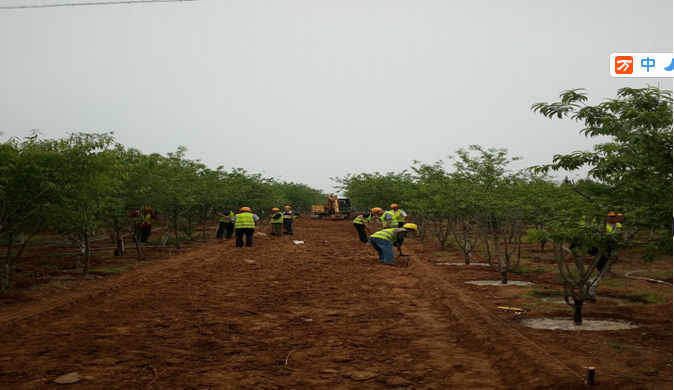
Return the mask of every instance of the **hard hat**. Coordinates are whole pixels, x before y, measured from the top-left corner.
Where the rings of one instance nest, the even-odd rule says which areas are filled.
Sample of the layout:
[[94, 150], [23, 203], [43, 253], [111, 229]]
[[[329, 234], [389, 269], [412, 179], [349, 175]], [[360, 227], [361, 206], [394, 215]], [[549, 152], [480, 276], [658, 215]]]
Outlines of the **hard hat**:
[[284, 206], [284, 209], [291, 209], [291, 206]]
[[607, 216], [611, 217], [615, 217], [616, 216], [615, 212], [612, 211], [608, 213]]
[[241, 206], [240, 211], [245, 211], [249, 212], [251, 211], [250, 207], [242, 207]]
[[418, 230], [418, 226], [415, 224], [411, 223], [407, 223], [403, 225], [402, 228], [407, 229]]
[[371, 211], [373, 213], [380, 211], [382, 211], [384, 210], [378, 207], [374, 207], [376, 208], [372, 208]]
[[151, 207], [149, 206], [143, 206], [143, 209], [146, 210], [151, 210]]
[[271, 211], [274, 212], [279, 212], [280, 211], [279, 208], [272, 208]]
[[398, 204], [391, 204], [390, 206], [391, 208], [395, 208], [399, 207]]

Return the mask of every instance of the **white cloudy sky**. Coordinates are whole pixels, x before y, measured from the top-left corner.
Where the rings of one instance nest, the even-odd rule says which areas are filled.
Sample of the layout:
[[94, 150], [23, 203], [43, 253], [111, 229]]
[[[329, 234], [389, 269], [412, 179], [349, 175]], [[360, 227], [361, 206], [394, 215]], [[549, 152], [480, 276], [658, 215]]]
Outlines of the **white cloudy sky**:
[[[593, 105], [613, 96], [618, 88], [655, 85], [672, 90], [672, 79], [616, 79], [609, 76], [609, 55], [614, 52], [673, 52], [673, 13], [672, 0], [596, 0], [592, 1], [488, 0], [440, 1], [432, 0], [200, 0], [188, 2], [79, 6], [29, 9], [0, 9], [0, 132], [8, 136], [26, 136], [31, 129], [38, 129], [48, 138], [62, 137], [68, 132], [114, 132], [117, 140], [128, 147], [165, 154], [184, 144], [191, 159], [199, 159], [209, 166], [241, 167], [255, 173], [301, 183], [329, 191], [334, 183], [328, 178], [364, 172], [402, 171], [416, 159], [430, 164], [472, 144], [508, 148], [511, 155], [525, 157], [515, 168], [551, 162], [552, 155], [590, 148], [596, 141], [579, 136], [580, 125], [567, 121], [552, 121], [530, 111], [532, 103], [556, 100], [561, 90], [586, 87]], [[0, 0], [0, 6], [93, 2], [105, 0]]]

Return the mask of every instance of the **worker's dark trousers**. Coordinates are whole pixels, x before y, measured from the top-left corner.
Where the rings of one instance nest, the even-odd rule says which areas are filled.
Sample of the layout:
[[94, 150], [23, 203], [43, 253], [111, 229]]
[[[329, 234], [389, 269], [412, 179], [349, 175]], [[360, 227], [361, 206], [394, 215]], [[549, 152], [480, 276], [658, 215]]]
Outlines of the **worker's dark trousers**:
[[293, 235], [292, 227], [293, 219], [287, 218], [283, 220], [283, 225], [286, 232], [285, 234], [292, 235]]
[[362, 224], [358, 224], [354, 223], [354, 226], [358, 232], [359, 236], [361, 242], [366, 243], [368, 242], [368, 238], [365, 232], [365, 226]]
[[236, 238], [236, 247], [243, 247], [244, 242], [243, 241], [243, 237], [245, 233], [246, 239], [246, 247], [252, 247], [253, 245], [253, 235], [256, 229], [252, 228], [240, 228], [235, 230]]
[[140, 238], [140, 242], [144, 242], [145, 243], [148, 241], [149, 237], [151, 234], [151, 226], [142, 226], [141, 234]]
[[216, 238], [222, 238], [224, 235], [226, 239], [227, 239], [231, 238], [234, 232], [234, 223], [230, 222], [220, 222], [219, 226], [216, 233]]

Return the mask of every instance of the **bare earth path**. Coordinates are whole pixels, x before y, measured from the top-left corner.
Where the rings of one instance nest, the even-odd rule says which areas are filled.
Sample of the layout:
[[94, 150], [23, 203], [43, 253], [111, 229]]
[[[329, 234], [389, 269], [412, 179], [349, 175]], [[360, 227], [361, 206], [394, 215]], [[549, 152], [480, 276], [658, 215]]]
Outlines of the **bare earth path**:
[[[489, 319], [466, 309], [460, 299], [447, 300], [448, 292], [433, 284], [423, 267], [413, 263], [410, 267], [386, 267], [378, 264], [371, 246], [359, 243], [349, 222], [301, 221], [294, 237], [258, 237], [254, 249], [234, 248], [233, 240], [219, 244], [208, 244], [105, 282], [110, 286], [135, 279], [116, 288], [68, 304], [69, 297], [57, 296], [39, 306], [13, 307], [0, 311], [0, 325], [41, 310], [49, 305], [67, 304], [45, 313], [0, 327], [0, 389], [49, 389], [66, 387], [70, 389], [381, 389], [392, 388], [447, 389], [583, 388], [582, 382], [555, 366], [535, 351], [499, 346], [500, 341], [515, 344], [508, 336], [498, 340]], [[68, 385], [53, 383], [56, 378], [75, 371], [84, 379]], [[102, 290], [104, 282], [69, 293], [71, 298]], [[412, 254], [415, 250], [413, 239], [406, 248]]]

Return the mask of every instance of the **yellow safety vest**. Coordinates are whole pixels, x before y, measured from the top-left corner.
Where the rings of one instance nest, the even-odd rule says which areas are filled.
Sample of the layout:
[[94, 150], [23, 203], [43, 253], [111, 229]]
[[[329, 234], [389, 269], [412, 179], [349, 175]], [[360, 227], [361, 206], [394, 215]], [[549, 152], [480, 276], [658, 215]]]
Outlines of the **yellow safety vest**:
[[282, 224], [283, 222], [283, 214], [282, 212], [278, 212], [274, 214], [273, 213], [272, 217], [274, 216], [278, 215], [282, 216], [277, 219], [274, 219], [272, 218], [271, 221], [272, 224]]
[[237, 215], [236, 214], [235, 227], [237, 229], [251, 228], [253, 229], [255, 228], [255, 224], [252, 213], [244, 212]]
[[372, 219], [372, 215], [371, 213], [369, 217], [363, 217], [363, 221], [361, 222], [359, 217], [358, 217], [352, 222], [355, 224], [360, 224], [367, 223]]
[[397, 235], [392, 232], [396, 229], [391, 228], [390, 229], [386, 229], [378, 231], [374, 233], [369, 237], [374, 238], [378, 238], [386, 240], [392, 242], [390, 243], [395, 243], [397, 240]]
[[402, 215], [402, 210], [397, 210], [399, 211], [394, 212], [391, 210], [393, 213], [394, 220], [398, 223], [398, 226], [402, 226], [403, 223], [404, 225], [405, 220], [405, 216]]
[[393, 227], [393, 228], [398, 226], [396, 218], [392, 211], [386, 211], [380, 218], [382, 222], [382, 224], [386, 225], [386, 215], [389, 214], [392, 216], [392, 221], [390, 225], [389, 224], [389, 228]]
[[221, 217], [220, 220], [220, 222], [231, 222], [231, 218], [235, 215], [233, 214], [235, 213], [231, 212], [225, 217]]

